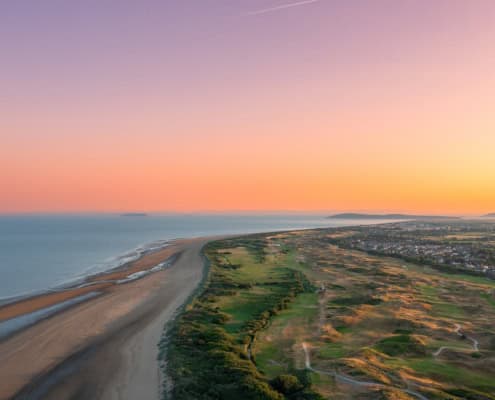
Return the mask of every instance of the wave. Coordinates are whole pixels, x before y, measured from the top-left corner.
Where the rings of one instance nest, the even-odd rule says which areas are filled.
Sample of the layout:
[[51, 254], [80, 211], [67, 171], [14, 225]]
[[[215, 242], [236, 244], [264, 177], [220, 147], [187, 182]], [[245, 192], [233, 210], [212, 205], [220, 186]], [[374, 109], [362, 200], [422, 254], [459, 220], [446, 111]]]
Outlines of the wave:
[[132, 250], [106, 260], [100, 263], [92, 265], [81, 273], [64, 281], [56, 282], [51, 288], [21, 293], [14, 296], [0, 297], [0, 306], [2, 306], [28, 298], [54, 292], [58, 292], [91, 285], [93, 283], [87, 283], [87, 280], [97, 276], [107, 274], [119, 269], [132, 262], [137, 260], [147, 254], [161, 250], [170, 245], [171, 240], [158, 240], [152, 242], [140, 245]]
[[151, 269], [139, 271], [131, 274], [126, 277], [126, 278], [119, 280], [116, 281], [117, 284], [122, 284], [134, 281], [152, 273], [160, 271], [166, 268], [172, 264], [174, 260], [172, 259], [174, 258], [170, 258], [165, 261], [151, 268]]
[[142, 256], [162, 249], [166, 247], [170, 244], [170, 240], [158, 240], [160, 241], [155, 241], [145, 244], [140, 245], [136, 248], [128, 252], [106, 260], [101, 263], [92, 266], [81, 273], [79, 278], [85, 278], [108, 272], [119, 268], [142, 257]]

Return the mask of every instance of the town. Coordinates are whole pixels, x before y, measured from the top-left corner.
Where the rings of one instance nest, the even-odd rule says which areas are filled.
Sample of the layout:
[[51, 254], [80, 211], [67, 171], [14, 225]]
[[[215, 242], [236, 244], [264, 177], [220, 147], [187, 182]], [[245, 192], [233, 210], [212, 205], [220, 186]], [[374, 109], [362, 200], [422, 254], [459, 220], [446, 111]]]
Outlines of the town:
[[446, 272], [459, 272], [495, 278], [495, 223], [475, 220], [453, 220], [451, 221], [413, 221], [339, 229], [329, 240], [340, 247], [364, 251], [369, 253], [402, 258], [406, 261], [429, 265]]

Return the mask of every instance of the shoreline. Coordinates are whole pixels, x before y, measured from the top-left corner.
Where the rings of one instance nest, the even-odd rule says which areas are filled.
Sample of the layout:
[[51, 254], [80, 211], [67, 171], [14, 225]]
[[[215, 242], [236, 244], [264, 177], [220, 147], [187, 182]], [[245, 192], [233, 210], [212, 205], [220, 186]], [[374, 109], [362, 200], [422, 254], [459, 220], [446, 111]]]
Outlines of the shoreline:
[[173, 248], [173, 241], [169, 241], [165, 245], [158, 249], [144, 253], [141, 257], [105, 271], [74, 279], [71, 283], [48, 289], [32, 294], [22, 295], [3, 300], [0, 304], [0, 323], [13, 318], [47, 307], [55, 305], [59, 303], [93, 291], [104, 291], [110, 287], [119, 284], [124, 284], [123, 280], [131, 274], [138, 273], [155, 267], [161, 263], [157, 260], [167, 261], [164, 257], [170, 253], [169, 248]]
[[[0, 298], [0, 313], [3, 308], [22, 302], [44, 296], [75, 290], [89, 285], [102, 280], [101, 278], [117, 272], [124, 271], [132, 266], [135, 262], [148, 255], [164, 250], [174, 242], [182, 238], [168, 240], [151, 242], [145, 245], [140, 245], [134, 249], [115, 257], [116, 260], [121, 259], [125, 259], [125, 261], [109, 267], [100, 271], [90, 272], [90, 269], [72, 278], [44, 289], [40, 289], [11, 296]], [[145, 247], [154, 245], [159, 242], [160, 245], [153, 247]], [[131, 252], [139, 254], [135, 256], [130, 256]]]
[[[267, 232], [261, 232], [170, 240], [164, 248], [154, 252], [150, 252], [105, 274], [98, 274], [82, 286], [29, 298], [0, 307], [0, 324], [8, 314], [13, 318], [95, 291], [101, 292], [96, 296], [57, 312], [5, 338], [0, 338], [0, 376], [7, 384], [0, 387], [0, 399], [44, 399], [53, 400], [94, 398], [116, 400], [132, 400], [136, 398], [158, 400], [161, 389], [161, 372], [157, 358], [158, 346], [167, 322], [174, 318], [177, 310], [190, 298], [204, 277], [205, 264], [202, 249], [208, 242], [222, 238], [254, 235]], [[141, 276], [142, 271], [150, 271], [172, 258], [171, 266]], [[305, 228], [271, 231], [275, 233], [317, 229], [341, 228], [335, 227]], [[133, 274], [138, 274], [138, 278], [121, 282]]]
[[[201, 254], [202, 248], [207, 243], [220, 237], [212, 236], [202, 238], [173, 240], [161, 250], [143, 255], [142, 257], [106, 274], [99, 274], [83, 287], [70, 288], [64, 291], [36, 296], [0, 307], [0, 316], [16, 317], [40, 310], [97, 290], [99, 295], [60, 310], [9, 336], [0, 340], [0, 375], [2, 379], [0, 390], [0, 399], [63, 399], [82, 398], [125, 399], [142, 398], [157, 399], [159, 390], [158, 344], [165, 324], [196, 288], [203, 276], [205, 266]], [[151, 270], [167, 261], [170, 265], [145, 274], [140, 273]], [[124, 281], [133, 274], [137, 274], [135, 279]], [[141, 393], [134, 393], [137, 387]]]

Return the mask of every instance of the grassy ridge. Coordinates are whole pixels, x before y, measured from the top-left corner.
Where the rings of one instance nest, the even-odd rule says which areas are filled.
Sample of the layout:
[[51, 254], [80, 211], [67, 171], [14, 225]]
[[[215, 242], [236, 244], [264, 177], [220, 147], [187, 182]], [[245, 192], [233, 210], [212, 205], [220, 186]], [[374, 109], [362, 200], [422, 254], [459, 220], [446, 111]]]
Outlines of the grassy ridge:
[[204, 251], [210, 262], [210, 271], [203, 290], [178, 319], [170, 334], [167, 371], [174, 383], [171, 394], [174, 399], [274, 399], [315, 399], [320, 397], [309, 389], [310, 384], [303, 373], [296, 375], [280, 375], [269, 381], [258, 369], [250, 348], [258, 333], [269, 325], [272, 318], [290, 305], [299, 294], [313, 290], [303, 273], [287, 267], [282, 259], [268, 259], [265, 249], [266, 243], [262, 237], [253, 237], [225, 240], [211, 243]]

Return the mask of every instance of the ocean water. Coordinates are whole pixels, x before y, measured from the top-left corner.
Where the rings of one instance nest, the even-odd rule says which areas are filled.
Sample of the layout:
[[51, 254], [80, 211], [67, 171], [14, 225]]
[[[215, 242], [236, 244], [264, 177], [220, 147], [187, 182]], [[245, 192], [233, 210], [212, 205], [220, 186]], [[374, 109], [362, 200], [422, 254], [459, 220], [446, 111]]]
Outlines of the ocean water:
[[249, 233], [302, 228], [331, 227], [365, 223], [373, 221], [330, 220], [321, 215], [195, 215], [151, 215], [144, 217], [126, 217], [118, 215], [54, 215], [0, 216], [0, 301], [5, 301], [14, 297], [33, 294], [76, 281], [86, 276], [114, 268], [137, 257], [148, 249], [163, 245], [166, 241], [177, 238], [192, 237], [207, 235]]

